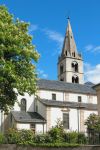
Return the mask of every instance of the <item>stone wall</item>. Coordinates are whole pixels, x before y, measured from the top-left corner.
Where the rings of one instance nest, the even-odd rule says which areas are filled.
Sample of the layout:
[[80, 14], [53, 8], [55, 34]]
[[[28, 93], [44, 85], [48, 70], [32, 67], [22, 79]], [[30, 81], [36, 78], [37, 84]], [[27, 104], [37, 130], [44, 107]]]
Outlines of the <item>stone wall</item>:
[[43, 148], [38, 147], [24, 146], [20, 146], [13, 144], [1, 144], [0, 146], [0, 150], [100, 150], [100, 145], [94, 146], [83, 146], [77, 147], [73, 148], [75, 147], [71, 148], [72, 147], [68, 148], [45, 148], [41, 147]]

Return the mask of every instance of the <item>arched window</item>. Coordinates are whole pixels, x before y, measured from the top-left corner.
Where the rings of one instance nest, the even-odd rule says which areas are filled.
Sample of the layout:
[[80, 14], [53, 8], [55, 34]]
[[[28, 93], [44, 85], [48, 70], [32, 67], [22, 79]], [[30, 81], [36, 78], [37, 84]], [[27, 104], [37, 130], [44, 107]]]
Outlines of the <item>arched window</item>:
[[75, 57], [75, 52], [74, 53], [73, 51], [72, 56]]
[[26, 113], [26, 99], [24, 98], [22, 99], [21, 100], [21, 111], [25, 111]]
[[66, 54], [67, 57], [67, 50], [65, 54]]
[[73, 61], [72, 64], [72, 71], [74, 72], [78, 72], [78, 63], [75, 61]]
[[64, 70], [63, 64], [61, 64], [60, 67], [60, 74], [62, 74]]
[[79, 79], [77, 75], [73, 75], [75, 76], [72, 76], [72, 83], [79, 83]]
[[64, 81], [64, 78], [61, 78], [60, 81]]

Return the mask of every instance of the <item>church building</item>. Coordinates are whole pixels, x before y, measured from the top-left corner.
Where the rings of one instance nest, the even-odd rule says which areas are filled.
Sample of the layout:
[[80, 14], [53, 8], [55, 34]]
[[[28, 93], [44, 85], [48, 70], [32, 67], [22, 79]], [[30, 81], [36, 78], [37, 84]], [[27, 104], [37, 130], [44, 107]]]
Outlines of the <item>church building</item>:
[[[97, 98], [95, 89], [92, 88], [93, 84], [89, 83], [84, 83], [84, 82], [83, 59], [81, 54], [78, 53], [71, 26], [70, 21], [68, 18], [68, 22], [67, 29], [65, 35], [62, 51], [60, 56], [58, 59], [58, 79], [57, 81], [51, 80], [39, 79], [37, 83], [38, 87], [38, 90], [35, 96], [34, 95], [30, 96], [29, 96], [26, 92], [24, 96], [18, 95], [18, 99], [19, 103], [16, 103], [13, 109], [10, 113], [7, 120], [7, 118], [6, 118], [3, 129], [7, 128], [8, 126], [11, 127], [17, 128], [18, 130], [25, 129], [31, 129], [35, 131], [37, 133], [42, 133], [46, 132], [56, 125], [57, 121], [57, 120], [61, 120], [63, 124], [64, 129], [67, 131], [78, 131], [85, 132], [86, 130], [84, 123], [87, 118], [91, 113], [96, 113], [97, 115]], [[6, 123], [6, 119], [8, 122], [10, 123]]]

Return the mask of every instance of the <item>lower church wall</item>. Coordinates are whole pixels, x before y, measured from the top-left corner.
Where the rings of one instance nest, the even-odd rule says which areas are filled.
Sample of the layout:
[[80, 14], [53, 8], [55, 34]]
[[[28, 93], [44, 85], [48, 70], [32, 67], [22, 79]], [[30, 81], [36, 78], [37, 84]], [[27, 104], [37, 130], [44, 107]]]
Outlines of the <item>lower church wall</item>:
[[[69, 129], [67, 130], [72, 131], [78, 131], [78, 130], [82, 132], [85, 132], [86, 130], [86, 125], [85, 127], [84, 123], [90, 114], [93, 113], [97, 114], [97, 111], [93, 111], [81, 109], [79, 110], [71, 108], [65, 108], [51, 107], [49, 114], [50, 113], [49, 117], [50, 116], [49, 120], [47, 120], [48, 124], [49, 124], [49, 128], [51, 128], [56, 125], [57, 125], [57, 120], [59, 120], [63, 122], [63, 113], [69, 113]], [[50, 123], [49, 121], [50, 119]]]

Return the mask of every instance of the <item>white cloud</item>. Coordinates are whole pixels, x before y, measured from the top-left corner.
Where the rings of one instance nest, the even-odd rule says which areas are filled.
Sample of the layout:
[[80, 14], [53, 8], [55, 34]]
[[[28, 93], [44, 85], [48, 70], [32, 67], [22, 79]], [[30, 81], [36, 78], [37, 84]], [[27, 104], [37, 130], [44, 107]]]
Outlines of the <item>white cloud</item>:
[[33, 33], [31, 32], [38, 30], [38, 25], [35, 24], [31, 24], [29, 27], [29, 33]]
[[89, 51], [93, 49], [95, 47], [91, 44], [90, 44], [86, 46], [85, 49], [87, 51]]
[[44, 32], [48, 37], [50, 39], [56, 42], [59, 50], [60, 49], [61, 49], [63, 42], [64, 38], [62, 34], [58, 32], [52, 30], [46, 29], [43, 30]]
[[53, 30], [48, 29], [44, 28], [44, 29], [40, 27], [36, 24], [31, 24], [29, 28], [29, 32], [31, 35], [33, 31], [39, 30], [45, 34], [48, 38], [56, 43], [57, 47], [55, 51], [54, 50], [54, 54], [53, 52], [52, 55], [59, 54], [61, 51], [61, 49], [63, 45], [64, 36], [60, 33]]
[[38, 70], [38, 75], [40, 78], [44, 78], [47, 79], [48, 78], [48, 74], [46, 74], [43, 70], [39, 69]]
[[100, 64], [98, 64], [95, 66], [91, 66], [91, 65], [87, 63], [86, 62], [84, 66], [85, 70], [84, 73], [85, 71], [85, 81], [89, 81], [96, 84], [99, 83], [100, 83]]
[[86, 46], [85, 45], [85, 50], [91, 52], [95, 53], [96, 52], [100, 53], [100, 45], [96, 46], [95, 46], [91, 44], [90, 44]]
[[98, 46], [94, 48], [94, 52], [98, 52], [96, 51], [100, 52], [100, 46]]

